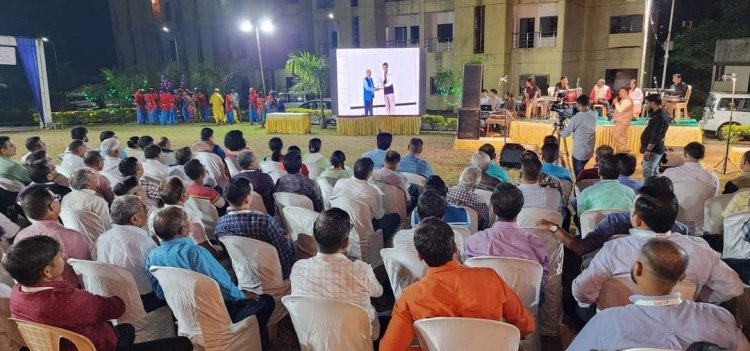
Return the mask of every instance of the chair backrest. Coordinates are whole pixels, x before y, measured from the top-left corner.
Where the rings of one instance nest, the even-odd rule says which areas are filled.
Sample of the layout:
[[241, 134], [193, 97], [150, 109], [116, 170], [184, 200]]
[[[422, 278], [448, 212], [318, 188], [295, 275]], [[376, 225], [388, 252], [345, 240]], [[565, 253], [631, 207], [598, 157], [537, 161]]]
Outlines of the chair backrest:
[[449, 317], [432, 318], [417, 320], [414, 325], [421, 348], [428, 351], [470, 350], [477, 351], [515, 351], [519, 349], [520, 337], [520, 331], [514, 326], [504, 322], [475, 318]]
[[28, 348], [34, 351], [60, 351], [60, 339], [65, 339], [71, 342], [78, 351], [97, 351], [94, 345], [89, 339], [82, 335], [64, 329], [51, 326], [13, 318], [9, 318], [16, 323], [21, 334]]
[[409, 217], [407, 214], [406, 198], [407, 196], [401, 188], [392, 185], [379, 182], [370, 182], [378, 191], [380, 195], [384, 210], [386, 214], [395, 213], [399, 215], [401, 219], [401, 227], [408, 227]]
[[330, 198], [333, 192], [333, 189], [337, 179], [333, 178], [323, 177], [319, 177], [316, 179], [324, 205], [324, 208], [327, 209], [331, 207], [330, 202]]
[[563, 179], [559, 179], [560, 183], [563, 189], [563, 199], [569, 199], [572, 193], [573, 189], [573, 182], [569, 180]]
[[251, 195], [252, 201], [250, 205], [251, 209], [259, 212], [267, 214], [268, 213], [263, 200], [262, 196], [258, 193], [252, 190]]
[[482, 189], [475, 189], [473, 193], [477, 194], [487, 205], [491, 212], [492, 211], [492, 207], [491, 200], [492, 191], [490, 191]]
[[316, 163], [305, 163], [306, 166], [308, 170], [308, 178], [313, 180], [317, 179], [320, 174], [324, 172], [325, 169], [321, 166]]
[[289, 284], [284, 282], [280, 261], [276, 249], [271, 245], [262, 241], [250, 238], [235, 236], [223, 236], [218, 239], [224, 244], [231, 259], [233, 268], [237, 276], [238, 286], [242, 289], [250, 291], [259, 294], [267, 294], [275, 296], [279, 296], [289, 293]]
[[93, 261], [74, 259], [68, 259], [68, 264], [74, 269], [85, 290], [95, 295], [106, 296], [119, 296], [125, 303], [126, 309], [124, 314], [117, 319], [118, 323], [127, 323], [132, 324], [138, 321], [146, 315], [135, 281], [131, 273], [123, 268], [107, 263]]
[[746, 259], [750, 257], [750, 242], [745, 238], [750, 237], [750, 211], [745, 212], [735, 213], [726, 218], [723, 223], [724, 228], [723, 233], [723, 245], [722, 258], [733, 258]]
[[207, 173], [211, 175], [216, 181], [218, 186], [222, 188], [226, 186], [228, 182], [228, 178], [225, 164], [221, 157], [211, 152], [194, 152], [194, 158], [200, 161], [200, 162], [205, 168]]
[[398, 174], [404, 178], [408, 184], [413, 184], [419, 188], [421, 193], [422, 189], [423, 190], [426, 183], [426, 178], [420, 175], [412, 173], [404, 172], [398, 172]]
[[405, 250], [390, 248], [381, 249], [381, 254], [386, 271], [396, 300], [398, 299], [403, 289], [422, 278], [426, 273], [428, 268], [424, 261], [420, 260], [417, 253]]
[[536, 228], [538, 219], [545, 219], [558, 225], [562, 225], [563, 220], [562, 216], [559, 212], [547, 209], [535, 208], [522, 208], [522, 209], [517, 217], [516, 221], [519, 227], [524, 228]]
[[60, 217], [65, 227], [71, 229], [81, 232], [91, 244], [93, 246], [98, 238], [105, 230], [102, 220], [99, 216], [91, 212], [73, 208], [61, 208]]
[[[597, 301], [597, 309], [602, 310], [608, 308], [625, 306], [630, 304], [629, 298], [636, 293], [636, 286], [629, 274], [615, 276], [608, 279], [602, 285]], [[697, 287], [694, 282], [685, 279], [677, 284], [672, 291], [680, 293], [682, 299], [691, 301], [694, 300], [697, 292]]]
[[314, 211], [314, 206], [311, 199], [305, 196], [294, 193], [281, 192], [277, 192], [273, 194], [276, 206], [276, 212], [279, 216], [281, 220], [282, 224], [285, 228], [289, 229], [289, 225], [287, 220], [284, 214], [283, 209], [288, 206], [299, 207], [308, 209]]
[[538, 307], [541, 288], [541, 283], [543, 272], [543, 268], [539, 263], [532, 261], [518, 258], [500, 257], [481, 256], [471, 258], [466, 260], [465, 264], [470, 267], [485, 267], [494, 269], [520, 298], [524, 302], [525, 306], [535, 313]]
[[732, 194], [727, 194], [716, 196], [707, 200], [704, 206], [704, 224], [703, 229], [706, 234], [721, 234], [723, 227], [723, 219], [722, 213], [728, 205], [732, 198], [736, 193]]
[[712, 198], [715, 194], [716, 190], [710, 184], [700, 181], [679, 181], [674, 183], [674, 193], [679, 203], [679, 207], [677, 220], [687, 225], [691, 235], [703, 235], [704, 209], [706, 201]]
[[292, 206], [283, 207], [284, 216], [287, 222], [289, 233], [293, 240], [297, 240], [298, 234], [307, 234], [311, 236], [313, 235], [314, 224], [320, 213], [304, 208]]
[[268, 173], [271, 178], [274, 183], [274, 184], [282, 177], [288, 172], [284, 171], [278, 170], [273, 170], [269, 172]]
[[369, 264], [374, 268], [383, 265], [380, 255], [380, 251], [383, 247], [383, 237], [382, 230], [375, 231], [373, 227], [369, 207], [360, 201], [345, 197], [332, 197], [330, 206], [341, 209], [348, 213], [353, 225], [349, 235], [349, 244], [347, 256], [360, 259]]
[[472, 234], [478, 232], [479, 230], [479, 222], [478, 215], [477, 211], [472, 208], [462, 206], [466, 211], [467, 215], [469, 219], [469, 229]]
[[582, 238], [585, 238], [588, 234], [592, 232], [605, 216], [610, 214], [627, 212], [627, 210], [617, 209], [599, 209], [595, 210], [589, 210], [585, 212], [580, 215], [580, 233]]
[[235, 157], [226, 157], [225, 159], [225, 163], [229, 172], [231, 178], [237, 174], [240, 173], [240, 168], [237, 162], [237, 158]]
[[269, 173], [273, 171], [281, 171], [282, 169], [282, 163], [280, 162], [276, 162], [268, 160], [264, 161], [260, 161], [259, 165], [263, 173]]
[[595, 184], [601, 180], [597, 179], [586, 179], [581, 181], [580, 181], [575, 184], [575, 194], [576, 196], [580, 196], [583, 190], [592, 185]]
[[368, 313], [365, 309], [354, 304], [320, 297], [291, 295], [283, 297], [282, 302], [289, 312], [302, 351], [345, 350], [373, 350], [371, 328]]
[[219, 217], [217, 208], [209, 201], [210, 200], [191, 197], [184, 203], [184, 207], [194, 213], [200, 213], [202, 217], [200, 217], [206, 231], [206, 235], [210, 238], [214, 238], [215, 228]]
[[14, 192], [16, 193], [20, 192], [23, 188], [25, 184], [9, 179], [0, 177], [0, 188], [4, 189], [10, 192]]
[[687, 91], [686, 92], [685, 99], [684, 103], [687, 105], [691, 96], [692, 90], [692, 85], [688, 85]]
[[524, 230], [544, 242], [548, 258], [548, 280], [545, 286], [543, 286], [543, 292], [545, 299], [545, 303], [540, 305], [537, 327], [542, 335], [553, 335], [558, 329], [562, 322], [562, 275], [564, 252], [564, 246], [555, 236], [551, 235], [547, 229], [535, 228], [528, 228]]

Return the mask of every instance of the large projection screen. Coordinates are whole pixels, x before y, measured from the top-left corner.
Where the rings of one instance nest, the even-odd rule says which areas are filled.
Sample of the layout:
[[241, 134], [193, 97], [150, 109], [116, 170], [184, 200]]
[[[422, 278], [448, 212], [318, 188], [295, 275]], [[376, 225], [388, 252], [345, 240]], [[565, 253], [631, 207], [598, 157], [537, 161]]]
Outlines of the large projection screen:
[[[337, 75], [337, 94], [338, 116], [365, 116], [365, 88], [369, 85], [366, 79], [366, 72], [370, 69], [372, 86], [378, 90], [374, 91], [372, 115], [420, 115], [420, 52], [419, 48], [390, 48], [386, 49], [336, 49]], [[384, 63], [388, 65], [388, 78], [385, 77]]]

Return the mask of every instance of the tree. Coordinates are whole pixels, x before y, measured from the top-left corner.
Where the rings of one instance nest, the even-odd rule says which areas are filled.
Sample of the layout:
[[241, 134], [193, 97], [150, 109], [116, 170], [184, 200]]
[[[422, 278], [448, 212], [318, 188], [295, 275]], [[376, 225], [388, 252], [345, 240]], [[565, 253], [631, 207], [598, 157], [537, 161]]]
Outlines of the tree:
[[[434, 77], [435, 85], [441, 95], [448, 106], [455, 108], [459, 106], [461, 102], [463, 83], [463, 75], [457, 71], [440, 69]], [[483, 59], [481, 55], [476, 55], [467, 60], [465, 64], [483, 64]]]
[[314, 94], [318, 96], [321, 113], [321, 129], [327, 129], [327, 123], [323, 101], [323, 92], [327, 89], [328, 83], [328, 65], [326, 56], [319, 56], [309, 52], [291, 53], [286, 64], [286, 70], [292, 74], [294, 78], [294, 85], [291, 87], [290, 92], [307, 94], [308, 93]]
[[135, 91], [145, 79], [142, 75], [128, 76], [114, 69], [102, 69], [100, 74], [102, 81], [98, 83], [86, 84], [78, 90], [90, 100], [101, 101], [106, 105], [113, 104], [119, 109], [121, 117], [121, 123], [125, 123], [124, 107], [133, 106], [134, 100], [133, 95]]
[[209, 92], [215, 88], [223, 89], [224, 88], [229, 75], [226, 73], [209, 66], [200, 63], [195, 69], [191, 70], [192, 71], [190, 79], [190, 83], [194, 86]]

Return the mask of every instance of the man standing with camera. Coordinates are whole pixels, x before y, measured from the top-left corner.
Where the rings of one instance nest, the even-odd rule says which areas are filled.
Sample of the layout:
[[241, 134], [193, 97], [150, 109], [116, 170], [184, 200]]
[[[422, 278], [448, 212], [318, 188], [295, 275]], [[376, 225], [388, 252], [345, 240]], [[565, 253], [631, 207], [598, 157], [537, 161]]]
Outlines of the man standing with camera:
[[582, 95], [576, 99], [577, 114], [573, 115], [566, 127], [562, 126], [564, 118], [561, 118], [557, 128], [565, 127], [560, 132], [560, 137], [567, 137], [573, 134], [572, 160], [574, 172], [576, 176], [583, 170], [586, 164], [591, 158], [593, 154], [595, 145], [595, 133], [597, 120], [597, 116], [596, 112], [590, 110], [590, 96]]
[[646, 96], [645, 101], [649, 109], [649, 120], [647, 125], [641, 135], [641, 143], [640, 152], [643, 153], [643, 178], [645, 179], [651, 176], [658, 176], [659, 172], [659, 165], [662, 157], [665, 151], [664, 139], [669, 126], [669, 116], [662, 106], [662, 99], [657, 93]]

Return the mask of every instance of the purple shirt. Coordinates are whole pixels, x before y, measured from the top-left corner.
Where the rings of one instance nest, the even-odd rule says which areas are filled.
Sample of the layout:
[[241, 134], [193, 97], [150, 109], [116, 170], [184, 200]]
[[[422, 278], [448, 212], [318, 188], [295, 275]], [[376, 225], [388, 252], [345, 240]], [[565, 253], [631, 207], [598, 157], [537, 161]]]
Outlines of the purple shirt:
[[482, 256], [508, 257], [525, 259], [537, 262], [543, 267], [543, 271], [542, 286], [545, 286], [549, 275], [548, 269], [549, 265], [549, 261], [544, 242], [540, 239], [530, 234], [523, 229], [518, 227], [515, 222], [505, 222], [497, 221], [489, 228], [471, 235], [465, 242], [465, 254], [466, 258]]

